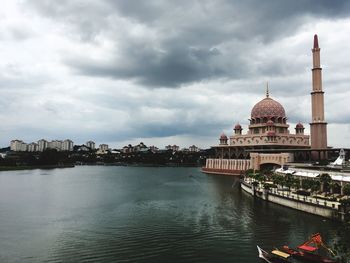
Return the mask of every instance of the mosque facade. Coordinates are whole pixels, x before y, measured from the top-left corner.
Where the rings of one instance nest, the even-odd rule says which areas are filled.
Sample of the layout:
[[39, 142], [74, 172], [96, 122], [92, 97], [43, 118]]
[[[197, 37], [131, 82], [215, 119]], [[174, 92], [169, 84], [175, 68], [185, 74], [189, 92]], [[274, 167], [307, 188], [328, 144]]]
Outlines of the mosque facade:
[[220, 173], [229, 174], [241, 172], [248, 169], [254, 169], [259, 170], [263, 164], [268, 164], [283, 165], [289, 162], [293, 162], [295, 158], [310, 159], [323, 159], [327, 158], [327, 124], [324, 113], [324, 92], [322, 89], [322, 69], [320, 65], [320, 51], [317, 34], [315, 35], [312, 51], [313, 57], [312, 80], [311, 103], [312, 119], [310, 123], [310, 135], [304, 134], [304, 125], [298, 122], [291, 133], [285, 109], [278, 101], [272, 98], [269, 93], [269, 89], [267, 84], [265, 97], [252, 108], [247, 132], [243, 131], [242, 126], [238, 123], [234, 126], [232, 135], [228, 136], [223, 132], [219, 138], [219, 145], [212, 147], [214, 151], [214, 157], [206, 160], [206, 165], [203, 169], [204, 172]]

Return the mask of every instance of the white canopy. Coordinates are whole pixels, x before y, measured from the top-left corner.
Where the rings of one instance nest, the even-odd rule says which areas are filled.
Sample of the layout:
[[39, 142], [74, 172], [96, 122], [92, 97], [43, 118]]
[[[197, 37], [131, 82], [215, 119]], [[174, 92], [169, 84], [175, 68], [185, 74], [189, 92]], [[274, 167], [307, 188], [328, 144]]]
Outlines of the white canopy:
[[[321, 171], [311, 171], [298, 169], [292, 170], [291, 169], [285, 170], [281, 169], [283, 168], [279, 168], [275, 170], [275, 172], [285, 174], [291, 174], [295, 176], [305, 177], [310, 178], [315, 178], [321, 174], [325, 172]], [[331, 177], [334, 181], [346, 182], [350, 182], [350, 173], [349, 175], [342, 173], [327, 172]]]

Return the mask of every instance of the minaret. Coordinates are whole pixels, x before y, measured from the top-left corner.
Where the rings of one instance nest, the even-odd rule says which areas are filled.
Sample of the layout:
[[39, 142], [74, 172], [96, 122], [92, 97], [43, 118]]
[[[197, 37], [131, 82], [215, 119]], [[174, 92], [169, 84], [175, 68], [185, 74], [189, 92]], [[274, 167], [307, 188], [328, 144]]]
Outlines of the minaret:
[[[322, 89], [322, 69], [320, 65], [320, 49], [318, 43], [318, 39], [317, 35], [314, 35], [314, 43], [312, 51], [313, 55], [312, 81], [312, 90], [311, 95], [312, 103], [312, 120], [310, 124], [311, 132], [311, 149], [327, 149], [327, 123], [324, 116], [324, 93]], [[326, 155], [322, 155], [321, 159], [322, 158], [326, 158]]]
[[266, 84], [266, 98], [269, 98], [269, 90], [268, 81]]

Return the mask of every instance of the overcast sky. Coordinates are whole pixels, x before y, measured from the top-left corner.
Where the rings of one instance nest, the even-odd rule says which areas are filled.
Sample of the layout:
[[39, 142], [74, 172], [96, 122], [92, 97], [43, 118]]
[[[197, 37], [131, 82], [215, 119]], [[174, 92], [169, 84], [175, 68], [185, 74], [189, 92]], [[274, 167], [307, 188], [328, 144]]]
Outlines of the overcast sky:
[[119, 148], [129, 143], [135, 144], [141, 141], [148, 145], [155, 145], [161, 148], [168, 144], [177, 144], [184, 148], [194, 144], [204, 148], [216, 144], [222, 131], [231, 136], [234, 124], [240, 122], [246, 132], [252, 106], [264, 97], [266, 81], [270, 84], [270, 95], [284, 106], [292, 131], [298, 121], [303, 122], [309, 133], [311, 77], [313, 34], [318, 33], [325, 95], [325, 112], [328, 123], [328, 141], [331, 146], [350, 147], [350, 49], [350, 1], [267, 0], [202, 0], [198, 1], [132, 0], [3, 0], [0, 12], [0, 147], [8, 146], [10, 141], [17, 138], [29, 143], [44, 138], [49, 140], [70, 138], [78, 145], [90, 140]]

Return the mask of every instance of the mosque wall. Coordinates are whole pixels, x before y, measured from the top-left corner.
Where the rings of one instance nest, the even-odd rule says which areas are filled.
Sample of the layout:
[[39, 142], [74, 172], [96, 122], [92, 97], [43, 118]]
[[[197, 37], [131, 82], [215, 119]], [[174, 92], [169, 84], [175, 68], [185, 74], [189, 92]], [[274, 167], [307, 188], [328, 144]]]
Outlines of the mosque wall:
[[247, 170], [250, 169], [251, 164], [249, 159], [207, 159], [206, 161], [206, 165], [202, 170], [207, 173], [221, 174], [230, 175], [238, 175], [242, 172]]
[[261, 165], [266, 164], [275, 164], [281, 166], [289, 162], [293, 162], [293, 155], [288, 153], [265, 154], [259, 153], [250, 153], [250, 159], [224, 159], [216, 158], [218, 159], [211, 158], [206, 160], [206, 164], [203, 171], [208, 172], [216, 173], [221, 174], [219, 173], [230, 174], [239, 174], [249, 169], [260, 170]]
[[306, 148], [304, 147], [309, 147], [309, 136], [307, 135], [293, 135], [289, 134], [291, 135], [282, 135], [272, 136], [260, 135], [256, 136], [248, 135], [230, 136], [230, 145], [233, 146], [247, 146], [268, 145], [279, 145], [290, 146], [301, 147]]

